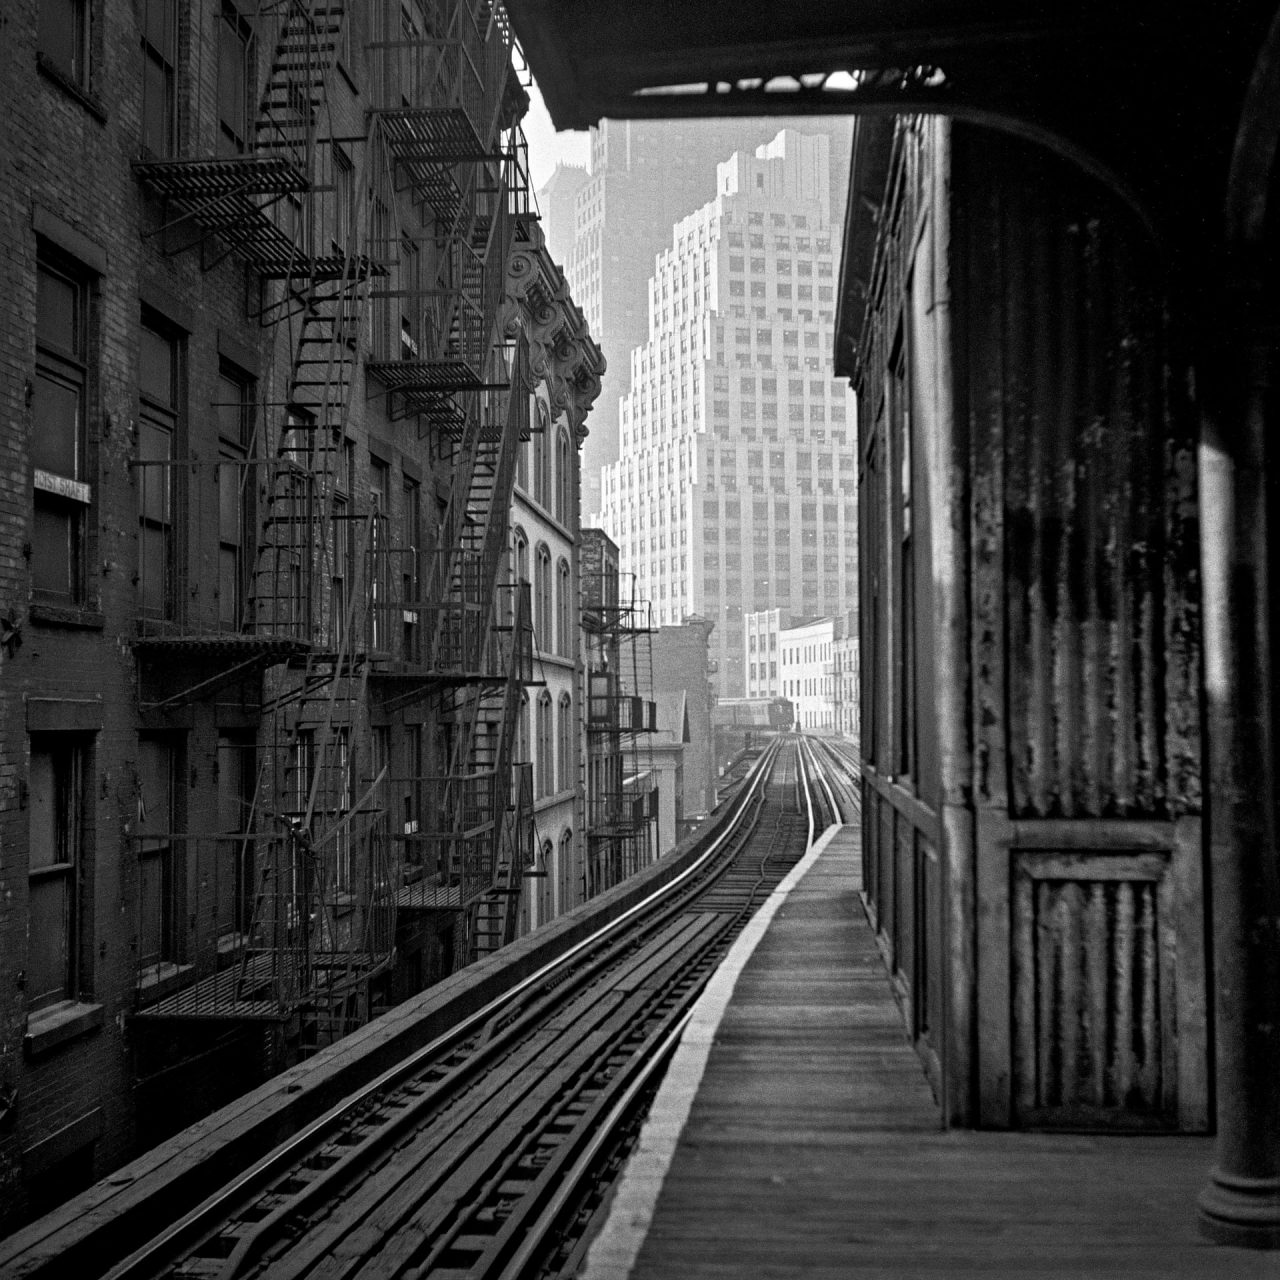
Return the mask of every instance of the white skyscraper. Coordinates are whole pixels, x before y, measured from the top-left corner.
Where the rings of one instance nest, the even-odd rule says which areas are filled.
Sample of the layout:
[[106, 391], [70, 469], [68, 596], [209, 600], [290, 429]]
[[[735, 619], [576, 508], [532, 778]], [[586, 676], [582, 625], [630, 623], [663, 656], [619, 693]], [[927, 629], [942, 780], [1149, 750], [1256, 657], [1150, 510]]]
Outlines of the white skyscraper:
[[619, 461], [604, 469], [600, 523], [619, 544], [623, 572], [633, 572], [659, 623], [678, 623], [688, 614], [701, 614], [716, 624], [710, 642], [721, 696], [743, 695], [743, 614], [778, 607], [786, 618], [842, 614], [856, 602], [856, 490], [854, 406], [847, 384], [832, 375], [836, 256], [831, 213], [828, 138], [786, 130], [752, 155], [739, 152], [717, 167], [717, 196], [674, 226], [671, 246], [658, 255], [649, 288], [649, 340], [631, 353], [630, 387], [621, 404]]

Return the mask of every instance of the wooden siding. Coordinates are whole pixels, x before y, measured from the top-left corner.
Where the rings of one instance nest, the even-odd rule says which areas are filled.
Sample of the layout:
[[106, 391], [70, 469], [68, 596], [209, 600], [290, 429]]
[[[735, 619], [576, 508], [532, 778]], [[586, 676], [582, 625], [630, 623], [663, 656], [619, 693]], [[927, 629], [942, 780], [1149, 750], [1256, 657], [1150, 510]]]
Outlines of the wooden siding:
[[1024, 852], [1014, 858], [1012, 968], [1014, 1104], [1019, 1121], [1077, 1123], [1088, 1115], [1101, 1124], [1115, 1119], [1140, 1127], [1149, 1122], [1165, 1127], [1176, 1120], [1173, 1064], [1164, 1061], [1169, 1051], [1173, 981], [1169, 934], [1172, 923], [1171, 881], [1161, 854], [1099, 859], [1057, 852], [1035, 855]]

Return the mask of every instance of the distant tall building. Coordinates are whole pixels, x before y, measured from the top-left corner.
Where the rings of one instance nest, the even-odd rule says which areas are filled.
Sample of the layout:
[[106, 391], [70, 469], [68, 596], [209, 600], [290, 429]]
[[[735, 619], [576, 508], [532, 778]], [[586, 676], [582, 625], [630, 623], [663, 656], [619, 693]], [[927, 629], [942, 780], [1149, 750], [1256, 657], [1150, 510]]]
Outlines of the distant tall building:
[[[773, 136], [789, 121], [777, 119], [603, 121], [591, 131], [590, 175], [579, 184], [580, 171], [561, 167], [538, 195], [551, 254], [563, 265], [572, 296], [579, 302], [608, 364], [583, 451], [583, 511], [600, 511], [600, 468], [618, 457], [619, 400], [627, 391], [627, 364], [630, 351], [645, 341], [649, 329], [645, 290], [655, 257], [667, 241], [672, 224], [715, 196], [716, 164], [736, 150], [750, 151]], [[840, 172], [833, 174], [835, 194], [842, 201], [852, 132], [849, 120], [822, 120], [820, 129], [841, 139], [834, 149]], [[563, 230], [567, 206], [564, 195], [575, 186], [572, 227]], [[819, 122], [810, 121], [806, 130], [816, 132]]]
[[630, 353], [630, 386], [620, 406], [620, 460], [605, 467], [600, 521], [620, 547], [623, 570], [633, 573], [659, 624], [676, 623], [694, 612], [715, 623], [710, 646], [721, 697], [743, 694], [743, 613], [776, 608], [789, 617], [844, 614], [856, 601], [857, 530], [853, 400], [845, 382], [833, 378], [831, 359], [837, 245], [833, 239], [828, 137], [784, 130], [754, 153], [738, 152], [717, 167], [716, 197], [675, 225], [669, 246], [658, 255], [648, 291], [648, 338]]
[[547, 250], [554, 261], [563, 268], [573, 251], [576, 199], [583, 186], [590, 180], [586, 167], [558, 163], [546, 184], [536, 193]]

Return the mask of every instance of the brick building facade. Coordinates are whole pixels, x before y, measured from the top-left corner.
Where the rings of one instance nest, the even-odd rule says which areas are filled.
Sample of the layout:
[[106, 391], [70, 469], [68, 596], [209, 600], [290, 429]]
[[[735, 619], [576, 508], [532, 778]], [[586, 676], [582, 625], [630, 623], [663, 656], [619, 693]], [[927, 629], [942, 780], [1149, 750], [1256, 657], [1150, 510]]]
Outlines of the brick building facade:
[[532, 673], [528, 592], [501, 575], [519, 440], [528, 437], [534, 385], [553, 384], [577, 431], [603, 367], [578, 315], [525, 274], [531, 223], [519, 120], [525, 105], [502, 9], [488, 4], [309, 6], [295, 2], [18, 0], [2, 16], [0, 365], [0, 1029], [0, 1229], [48, 1206], [139, 1149], [479, 954], [481, 927], [532, 863], [531, 815], [517, 755], [515, 706]]

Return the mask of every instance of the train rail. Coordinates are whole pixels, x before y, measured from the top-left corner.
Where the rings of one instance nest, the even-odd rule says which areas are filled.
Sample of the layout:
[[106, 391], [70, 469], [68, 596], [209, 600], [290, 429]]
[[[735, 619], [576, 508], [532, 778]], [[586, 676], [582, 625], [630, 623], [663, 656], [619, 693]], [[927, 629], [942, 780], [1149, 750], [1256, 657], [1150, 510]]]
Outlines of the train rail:
[[729, 801], [734, 817], [699, 858], [665, 886], [324, 1114], [106, 1272], [114, 1280], [258, 1276], [327, 1280], [358, 1276], [515, 1277], [572, 1273], [609, 1179], [619, 1167], [695, 999], [751, 914], [841, 809], [831, 774], [840, 763], [807, 739], [775, 739], [756, 760]]

